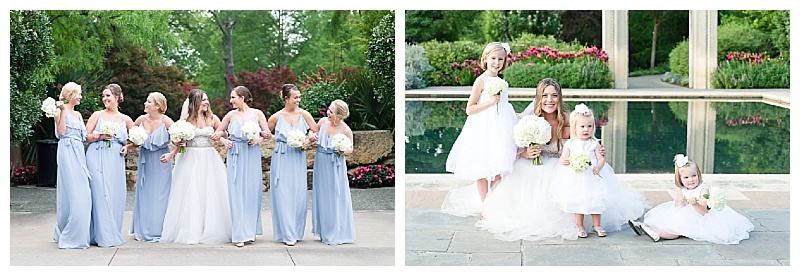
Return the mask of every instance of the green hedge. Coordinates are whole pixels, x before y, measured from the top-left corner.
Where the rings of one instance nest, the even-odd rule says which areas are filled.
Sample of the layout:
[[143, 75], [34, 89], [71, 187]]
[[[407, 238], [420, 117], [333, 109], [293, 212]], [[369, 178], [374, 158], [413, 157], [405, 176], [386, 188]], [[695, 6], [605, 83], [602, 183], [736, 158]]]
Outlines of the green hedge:
[[590, 89], [609, 88], [613, 87], [613, 79], [609, 69], [607, 63], [593, 57], [586, 57], [575, 60], [563, 62], [548, 62], [544, 63], [530, 62], [517, 62], [511, 65], [506, 71], [504, 77], [511, 87], [522, 87], [535, 88], [541, 79], [550, 77], [556, 79], [563, 88], [584, 89]]
[[[767, 58], [762, 60], [753, 55], [748, 55], [754, 58], [745, 58], [742, 60], [734, 58], [720, 62], [719, 66], [712, 74], [712, 87], [720, 89], [776, 88], [789, 88], [790, 82], [790, 64], [782, 58], [775, 59]], [[732, 53], [728, 56], [735, 54], [736, 53]]]
[[[418, 44], [423, 47], [430, 66], [434, 69], [428, 71], [423, 74], [423, 79], [428, 86], [435, 86], [460, 85], [455, 83], [455, 78], [456, 72], [462, 73], [465, 77], [459, 78], [459, 83], [469, 82], [464, 85], [472, 85], [476, 76], [469, 78], [470, 74], [465, 74], [452, 65], [459, 64], [467, 60], [479, 60], [484, 46], [474, 42], [470, 41], [440, 42], [435, 40]], [[461, 79], [468, 78], [465, 80]]]

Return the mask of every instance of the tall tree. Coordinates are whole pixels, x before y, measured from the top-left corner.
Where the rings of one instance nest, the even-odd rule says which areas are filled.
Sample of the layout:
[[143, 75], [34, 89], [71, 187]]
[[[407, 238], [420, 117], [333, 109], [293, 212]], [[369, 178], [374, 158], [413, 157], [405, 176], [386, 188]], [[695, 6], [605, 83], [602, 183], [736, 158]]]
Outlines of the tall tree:
[[12, 10], [10, 14], [10, 116], [11, 133], [10, 140], [15, 143], [25, 141], [33, 132], [32, 126], [38, 123], [41, 119], [40, 105], [46, 94], [46, 83], [52, 78], [47, 70], [53, 56], [53, 38], [48, 16], [44, 12], [31, 10], [17, 11]]
[[225, 77], [225, 95], [229, 95], [233, 89], [234, 86], [238, 81], [235, 74], [234, 62], [233, 51], [234, 53], [233, 40], [233, 29], [236, 22], [236, 15], [234, 11], [213, 11], [212, 9], [211, 13], [218, 27], [222, 34], [222, 39], [223, 57], [225, 72], [224, 79]]

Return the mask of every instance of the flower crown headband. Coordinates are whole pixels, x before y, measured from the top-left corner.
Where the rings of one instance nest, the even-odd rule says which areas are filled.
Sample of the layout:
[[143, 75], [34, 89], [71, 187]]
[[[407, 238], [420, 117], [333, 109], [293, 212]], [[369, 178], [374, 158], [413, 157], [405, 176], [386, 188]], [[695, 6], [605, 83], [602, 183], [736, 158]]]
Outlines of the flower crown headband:
[[586, 116], [592, 116], [592, 112], [585, 104], [581, 103], [581, 104], [576, 105], [574, 110], [573, 112], [582, 114]]
[[675, 157], [675, 165], [679, 168], [687, 165], [689, 161], [688, 157], [682, 154], [677, 154]]

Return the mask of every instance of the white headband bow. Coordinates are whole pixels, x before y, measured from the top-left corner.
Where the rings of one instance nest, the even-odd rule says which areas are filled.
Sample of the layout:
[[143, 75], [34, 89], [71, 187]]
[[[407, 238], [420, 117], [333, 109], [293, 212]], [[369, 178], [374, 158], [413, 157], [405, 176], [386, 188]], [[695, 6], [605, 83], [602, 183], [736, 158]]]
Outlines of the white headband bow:
[[675, 165], [680, 168], [681, 167], [686, 166], [684, 165], [688, 164], [688, 157], [683, 155], [684, 154], [679, 154], [675, 156]]
[[511, 52], [510, 45], [507, 43], [501, 43], [502, 48], [503, 47], [507, 54], [510, 54]]
[[591, 110], [584, 104], [582, 103], [575, 106], [574, 112], [583, 114], [588, 116], [589, 115], [591, 114]]

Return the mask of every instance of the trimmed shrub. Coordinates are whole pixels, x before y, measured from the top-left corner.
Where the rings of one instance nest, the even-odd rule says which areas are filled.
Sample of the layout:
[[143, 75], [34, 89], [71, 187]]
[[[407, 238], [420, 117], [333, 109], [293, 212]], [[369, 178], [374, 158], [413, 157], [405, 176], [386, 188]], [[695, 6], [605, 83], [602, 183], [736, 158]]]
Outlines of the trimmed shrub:
[[300, 105], [301, 107], [312, 114], [312, 116], [318, 117], [322, 117], [326, 116], [327, 107], [330, 105], [333, 100], [339, 99], [346, 100], [348, 96], [343, 86], [325, 81], [317, 82], [302, 93]]
[[718, 26], [718, 39], [717, 60], [725, 60], [727, 53], [734, 52], [761, 53], [772, 53], [777, 54], [778, 50], [773, 44], [769, 35], [759, 30], [755, 29], [748, 23], [741, 21], [732, 20]]
[[405, 51], [405, 89], [416, 89], [425, 87], [425, 83], [423, 77], [424, 73], [433, 69], [429, 63], [428, 59], [425, 56], [425, 49], [421, 46], [414, 44], [406, 44]]
[[[455, 83], [463, 83], [468, 81], [459, 79], [459, 82], [455, 82], [456, 72], [461, 70], [461, 68], [455, 68], [453, 65], [466, 60], [479, 60], [484, 46], [471, 41], [441, 42], [434, 40], [418, 44], [425, 49], [425, 53], [430, 65], [434, 69], [423, 73], [423, 79], [427, 86], [436, 86], [459, 85]], [[474, 81], [474, 77], [466, 84], [471, 86]]]
[[368, 188], [389, 187], [395, 187], [395, 175], [393, 170], [390, 166], [384, 165], [368, 165], [366, 166], [360, 166], [351, 172], [348, 173], [348, 178], [350, 187], [364, 189]]
[[689, 43], [688, 38], [675, 46], [669, 55], [669, 68], [671, 73], [683, 77], [688, 77], [689, 73]]

